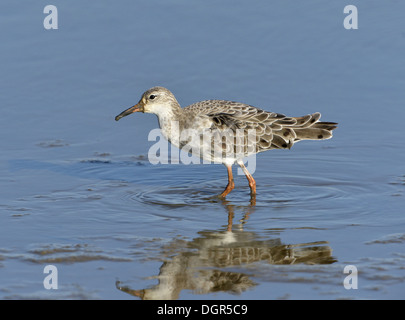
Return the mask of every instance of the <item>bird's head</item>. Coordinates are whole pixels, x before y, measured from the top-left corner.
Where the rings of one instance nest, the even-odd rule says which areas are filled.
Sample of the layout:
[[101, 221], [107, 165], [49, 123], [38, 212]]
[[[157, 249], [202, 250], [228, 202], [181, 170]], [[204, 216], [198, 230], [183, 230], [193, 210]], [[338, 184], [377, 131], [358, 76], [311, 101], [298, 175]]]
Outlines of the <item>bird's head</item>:
[[175, 110], [180, 108], [179, 104], [173, 94], [167, 89], [163, 87], [154, 87], [144, 92], [141, 98], [137, 104], [125, 110], [115, 117], [116, 122], [117, 121], [124, 117], [128, 115], [136, 112], [151, 113], [158, 115], [158, 116], [173, 112]]

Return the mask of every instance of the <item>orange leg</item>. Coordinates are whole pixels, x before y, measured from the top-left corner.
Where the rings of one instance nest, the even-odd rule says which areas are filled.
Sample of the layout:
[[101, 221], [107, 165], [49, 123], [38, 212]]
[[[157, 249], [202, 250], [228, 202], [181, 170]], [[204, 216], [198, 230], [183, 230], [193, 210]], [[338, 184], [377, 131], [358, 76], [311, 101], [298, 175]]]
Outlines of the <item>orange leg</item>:
[[232, 166], [230, 165], [229, 167], [227, 164], [228, 178], [228, 184], [225, 190], [221, 193], [220, 197], [225, 198], [234, 188], [235, 187], [233, 177], [232, 170]]
[[242, 161], [238, 161], [238, 163], [242, 169], [246, 176], [248, 180], [251, 192], [251, 196], [254, 197], [256, 196], [256, 183], [253, 177], [249, 172]]

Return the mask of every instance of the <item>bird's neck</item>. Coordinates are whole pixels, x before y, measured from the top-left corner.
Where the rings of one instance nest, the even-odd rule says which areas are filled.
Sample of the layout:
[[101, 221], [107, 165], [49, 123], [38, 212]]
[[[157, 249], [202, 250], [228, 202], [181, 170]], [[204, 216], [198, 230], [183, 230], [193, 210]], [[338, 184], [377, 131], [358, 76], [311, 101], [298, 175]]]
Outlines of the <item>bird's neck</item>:
[[160, 128], [164, 137], [169, 141], [171, 141], [173, 136], [178, 136], [179, 134], [178, 130], [181, 125], [182, 118], [182, 114], [183, 110], [180, 106], [175, 106], [177, 107], [167, 108], [158, 114], [157, 115], [159, 123]]

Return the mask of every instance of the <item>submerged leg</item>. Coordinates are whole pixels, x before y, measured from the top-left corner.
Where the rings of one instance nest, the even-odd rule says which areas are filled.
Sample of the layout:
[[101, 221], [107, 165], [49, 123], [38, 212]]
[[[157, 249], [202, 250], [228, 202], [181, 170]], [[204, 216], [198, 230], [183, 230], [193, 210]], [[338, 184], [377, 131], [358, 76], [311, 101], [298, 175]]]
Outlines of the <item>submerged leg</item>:
[[251, 196], [254, 197], [256, 196], [256, 183], [253, 177], [249, 172], [245, 166], [242, 160], [237, 162], [239, 164], [246, 176], [248, 180], [251, 192]]
[[234, 183], [232, 171], [232, 165], [226, 165], [228, 173], [228, 184], [225, 190], [221, 193], [220, 197], [221, 197], [225, 198], [234, 188]]

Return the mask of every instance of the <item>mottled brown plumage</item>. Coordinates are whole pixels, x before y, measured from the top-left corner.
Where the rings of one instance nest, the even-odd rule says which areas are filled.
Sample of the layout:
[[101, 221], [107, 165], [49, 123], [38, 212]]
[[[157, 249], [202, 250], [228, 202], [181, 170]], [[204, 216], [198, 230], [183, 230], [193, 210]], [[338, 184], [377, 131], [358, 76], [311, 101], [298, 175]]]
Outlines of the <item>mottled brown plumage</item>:
[[253, 129], [256, 133], [256, 148], [255, 153], [273, 149], [282, 149], [291, 148], [294, 143], [303, 140], [322, 140], [332, 138], [332, 130], [337, 127], [337, 123], [327, 122], [319, 122], [321, 114], [317, 113], [312, 114], [301, 117], [288, 117], [282, 114], [270, 112], [245, 104], [231, 101], [221, 100], [208, 100], [195, 103], [184, 108], [184, 114], [191, 118], [196, 116], [205, 117], [211, 120], [211, 130], [241, 129], [246, 130]]

